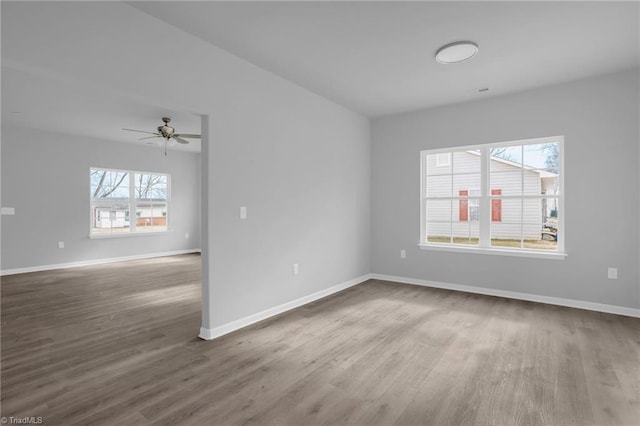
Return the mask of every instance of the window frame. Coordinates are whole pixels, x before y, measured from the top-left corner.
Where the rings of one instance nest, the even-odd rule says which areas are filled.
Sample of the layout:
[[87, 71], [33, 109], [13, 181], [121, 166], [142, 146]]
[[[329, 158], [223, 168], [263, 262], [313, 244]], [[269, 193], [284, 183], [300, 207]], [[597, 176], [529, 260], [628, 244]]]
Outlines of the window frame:
[[[545, 137], [483, 144], [424, 150], [420, 150], [420, 236], [418, 246], [422, 249], [429, 250], [489, 254], [562, 260], [567, 256], [565, 245], [566, 236], [565, 227], [565, 199], [564, 176], [566, 174], [564, 164], [564, 136]], [[426, 205], [427, 200], [435, 197], [428, 197], [426, 193], [427, 163], [427, 155], [436, 155], [444, 153], [453, 153], [459, 151], [476, 151], [480, 151], [481, 177], [479, 232], [478, 245], [427, 242], [427, 228]], [[544, 144], [558, 142], [559, 157], [558, 166], [559, 171], [558, 188], [558, 194], [542, 194], [530, 195], [524, 194], [507, 196], [491, 194], [490, 175], [491, 149], [511, 146]], [[558, 221], [557, 245], [556, 250], [491, 246], [491, 227], [494, 223], [491, 210], [493, 201], [506, 199], [557, 199]], [[443, 197], [453, 200], [469, 200], [470, 196], [455, 196], [452, 193], [451, 197]]]
[[[89, 239], [113, 238], [145, 236], [146, 235], [160, 235], [165, 234], [171, 231], [171, 212], [171, 174], [167, 172], [157, 172], [134, 170], [119, 169], [106, 167], [90, 166], [89, 171]], [[91, 191], [91, 172], [95, 170], [128, 174], [129, 195], [128, 199], [129, 209], [129, 230], [121, 232], [101, 233], [93, 233], [93, 226], [94, 209], [93, 198]], [[135, 191], [136, 187], [136, 176], [141, 174], [148, 175], [158, 175], [166, 177], [166, 185], [167, 189], [166, 200], [166, 213], [163, 217], [165, 218], [166, 225], [165, 229], [159, 230], [137, 230], [136, 222], [137, 200]]]

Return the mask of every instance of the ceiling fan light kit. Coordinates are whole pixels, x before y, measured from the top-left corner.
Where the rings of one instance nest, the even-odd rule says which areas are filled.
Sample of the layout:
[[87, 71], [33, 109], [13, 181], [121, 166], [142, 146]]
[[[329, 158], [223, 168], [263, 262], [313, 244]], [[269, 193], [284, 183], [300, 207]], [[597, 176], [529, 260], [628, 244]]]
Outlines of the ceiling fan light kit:
[[167, 117], [163, 117], [162, 120], [164, 124], [157, 127], [157, 132], [152, 132], [140, 130], [124, 128], [122, 130], [149, 134], [153, 136], [140, 138], [139, 140], [151, 139], [156, 138], [160, 138], [164, 139], [165, 145], [165, 156], [167, 155], [166, 148], [168, 142], [172, 139], [179, 143], [183, 144], [187, 144], [190, 142], [184, 138], [188, 138], [198, 139], [202, 136], [198, 134], [180, 134], [176, 133], [176, 129], [169, 125], [171, 118]]
[[172, 127], [167, 124], [171, 121], [171, 118], [165, 117], [163, 117], [162, 120], [165, 124], [161, 126], [157, 127], [158, 131], [162, 136], [163, 137], [168, 139], [172, 137], [175, 132], [175, 128]]

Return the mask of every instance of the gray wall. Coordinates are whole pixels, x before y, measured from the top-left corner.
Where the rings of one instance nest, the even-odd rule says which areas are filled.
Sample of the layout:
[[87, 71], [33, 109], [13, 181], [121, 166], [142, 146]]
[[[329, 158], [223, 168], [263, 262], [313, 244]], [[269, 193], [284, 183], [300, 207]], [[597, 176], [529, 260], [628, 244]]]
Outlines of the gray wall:
[[[157, 253], [200, 248], [199, 231], [199, 154], [172, 151], [165, 157], [162, 150], [128, 143], [94, 140], [83, 137], [60, 134], [25, 128], [2, 126], [2, 206], [15, 208], [15, 216], [3, 216], [1, 234], [2, 270]], [[89, 239], [89, 167], [98, 167], [171, 173], [170, 232], [164, 234], [110, 238]], [[60, 250], [56, 244], [64, 240], [65, 248]]]
[[[284, 303], [361, 276], [370, 272], [370, 137], [368, 121], [354, 114], [287, 90], [276, 95], [263, 90], [261, 99], [246, 100], [243, 116], [224, 115], [228, 127], [222, 128], [214, 124], [222, 118], [219, 114], [213, 117], [212, 142], [210, 160], [209, 198], [212, 204], [210, 212], [210, 257], [214, 287], [212, 298], [212, 324], [222, 324]], [[239, 206], [247, 206], [248, 220], [239, 220]], [[293, 263], [299, 263], [299, 276], [292, 276]]]
[[[639, 307], [638, 260], [639, 192], [638, 182], [639, 116], [638, 69], [626, 72], [474, 102], [431, 109], [377, 119], [372, 123], [372, 226], [373, 232], [372, 271], [376, 273], [448, 283], [481, 287], [635, 308]], [[567, 257], [565, 261], [420, 250], [417, 246], [419, 239], [419, 154], [420, 150], [515, 140], [556, 135], [565, 135], [566, 245]], [[607, 280], [607, 266], [618, 267], [619, 280]], [[400, 249], [407, 249], [407, 259], [400, 259]]]
[[[211, 329], [370, 273], [370, 127], [367, 119], [171, 26], [120, 2], [2, 3], [2, 61], [20, 69], [37, 70], [49, 76], [65, 75], [65, 80], [97, 85], [145, 99], [161, 97], [161, 106], [208, 115], [210, 123], [208, 146], [204, 150], [202, 172], [209, 179], [204, 183], [201, 202], [208, 231], [203, 238], [208, 293], [205, 291], [203, 326]], [[240, 206], [248, 206], [248, 220], [240, 221], [238, 212]], [[158, 52], [158, 48], [171, 53], [171, 65]], [[300, 276], [292, 276], [292, 263], [300, 263]]]

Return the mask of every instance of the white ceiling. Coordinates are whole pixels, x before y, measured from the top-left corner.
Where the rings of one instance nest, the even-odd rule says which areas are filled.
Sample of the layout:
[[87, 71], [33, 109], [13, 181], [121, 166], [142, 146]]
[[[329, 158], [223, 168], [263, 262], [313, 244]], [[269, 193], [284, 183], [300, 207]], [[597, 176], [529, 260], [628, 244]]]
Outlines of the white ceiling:
[[[639, 62], [639, 3], [477, 2], [210, 2], [155, 1], [151, 2], [128, 2], [132, 6], [165, 22], [202, 39], [364, 115], [371, 117], [489, 97], [637, 66]], [[138, 134], [122, 131], [123, 127], [153, 131], [161, 123], [160, 118], [167, 115], [180, 133], [200, 133], [200, 118], [192, 110], [167, 102], [161, 86], [154, 99], [100, 85], [100, 75], [80, 72], [89, 69], [87, 61], [100, 61], [109, 56], [96, 50], [96, 56], [80, 57], [60, 42], [45, 43], [37, 37], [24, 41], [28, 34], [12, 37], [6, 28], [21, 28], [19, 24], [3, 25], [2, 87], [2, 123], [33, 127], [113, 141], [140, 143]], [[87, 13], [91, 3], [47, 2], [47, 7], [31, 2], [16, 3], [3, 1], [3, 24], [8, 16], [30, 16], [37, 12], [56, 11], [57, 21], [52, 25], [49, 15], [36, 17], [62, 31]], [[481, 51], [472, 60], [458, 65], [442, 65], [435, 62], [433, 54], [442, 44], [466, 39], [478, 42]], [[124, 19], [122, 38], [138, 37], [146, 47], [149, 36], [142, 31], [128, 32], [144, 15], [121, 3], [113, 13], [115, 27]], [[11, 47], [29, 45], [20, 62], [6, 55], [5, 40], [12, 40]], [[58, 74], [54, 67], [62, 63], [79, 70], [73, 76]], [[200, 151], [200, 141], [194, 140], [188, 145], [174, 144], [169, 148]], [[478, 89], [489, 87], [489, 92], [478, 93]], [[122, 68], [122, 77], [127, 78], [126, 68]], [[69, 32], [69, 37], [83, 37]]]
[[[139, 140], [145, 134], [123, 131], [123, 127], [153, 132], [162, 124], [161, 117], [171, 117], [171, 124], [179, 133], [200, 133], [200, 116], [189, 112], [160, 106], [160, 102], [137, 98], [89, 83], [84, 84], [77, 79], [65, 79], [60, 77], [13, 68], [9, 65], [3, 64], [2, 71], [2, 124], [9, 124], [61, 133], [72, 134], [105, 140], [143, 144], [160, 149], [164, 148], [164, 139]], [[201, 143], [199, 139], [190, 139], [190, 144], [180, 144], [171, 140], [167, 149], [194, 152], [200, 152]]]
[[[378, 116], [509, 93], [633, 67], [639, 64], [639, 10], [637, 2], [306, 2], [192, 2], [171, 1], [167, 2], [130, 2], [132, 6], [364, 115]], [[470, 61], [455, 66], [435, 63], [434, 53], [441, 45], [460, 40], [473, 40], [481, 46], [478, 55]], [[479, 89], [489, 87], [489, 92], [478, 93]]]

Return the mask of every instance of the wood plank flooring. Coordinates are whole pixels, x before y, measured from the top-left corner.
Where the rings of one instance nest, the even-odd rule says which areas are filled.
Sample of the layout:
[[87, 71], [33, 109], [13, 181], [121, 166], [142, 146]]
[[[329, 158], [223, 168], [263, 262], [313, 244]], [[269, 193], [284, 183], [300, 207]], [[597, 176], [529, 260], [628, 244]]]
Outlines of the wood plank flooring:
[[2, 277], [1, 413], [6, 417], [42, 416], [44, 424], [65, 425], [203, 425], [636, 425], [640, 424], [640, 319], [373, 280], [210, 342], [196, 338], [200, 324], [200, 260], [198, 254], [171, 257]]

